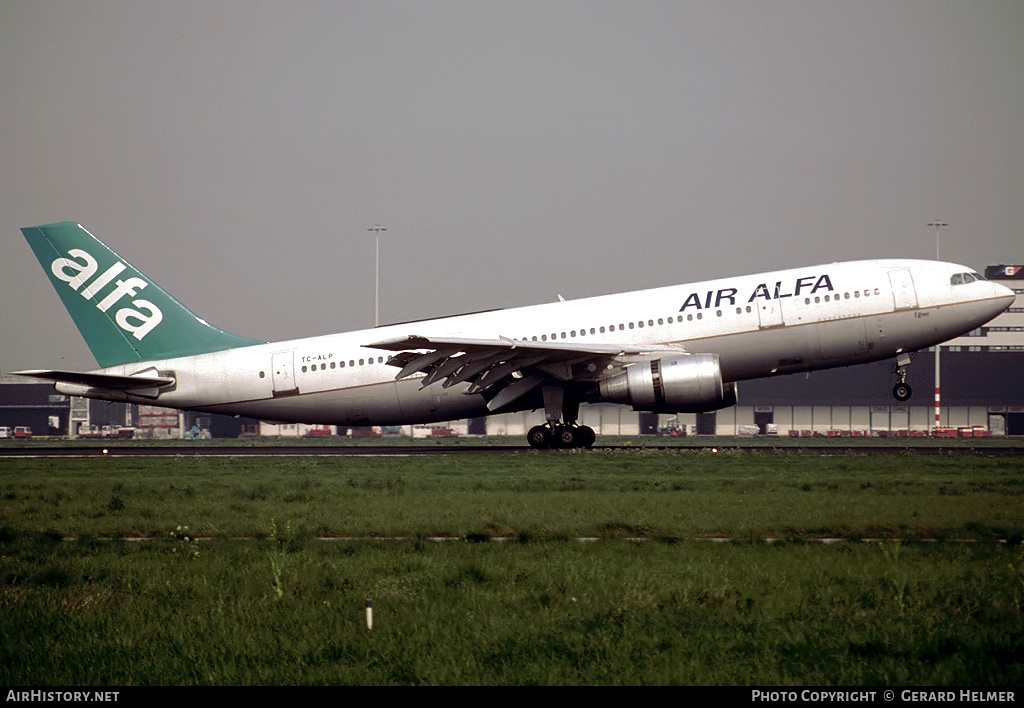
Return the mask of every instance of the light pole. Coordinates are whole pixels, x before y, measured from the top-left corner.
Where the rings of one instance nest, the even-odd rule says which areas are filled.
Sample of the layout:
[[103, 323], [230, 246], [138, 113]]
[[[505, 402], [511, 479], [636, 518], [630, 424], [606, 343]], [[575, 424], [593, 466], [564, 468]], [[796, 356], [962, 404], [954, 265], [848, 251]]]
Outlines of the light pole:
[[375, 312], [374, 327], [379, 326], [379, 236], [381, 231], [387, 231], [388, 228], [376, 223], [374, 226], [368, 228], [367, 231], [371, 231], [375, 233], [375, 248], [376, 252], [375, 265]]
[[[933, 429], [939, 427], [940, 421], [940, 353], [941, 345], [935, 344], [935, 395], [934, 424]], [[935, 218], [928, 226], [935, 228], [936, 238], [936, 260], [940, 260], [940, 233], [942, 228], [950, 225], [946, 222]]]

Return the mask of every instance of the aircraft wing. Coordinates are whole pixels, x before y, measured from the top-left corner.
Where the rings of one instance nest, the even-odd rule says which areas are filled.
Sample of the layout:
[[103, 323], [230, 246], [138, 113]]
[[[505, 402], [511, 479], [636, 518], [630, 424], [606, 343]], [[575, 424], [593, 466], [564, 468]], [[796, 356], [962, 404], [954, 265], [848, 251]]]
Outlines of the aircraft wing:
[[528, 393], [547, 381], [596, 381], [609, 366], [622, 366], [628, 363], [687, 353], [683, 347], [671, 345], [643, 346], [616, 344], [523, 341], [502, 337], [495, 339], [480, 339], [410, 335], [363, 345], [370, 348], [399, 352], [386, 362], [400, 369], [395, 379], [402, 379], [417, 373], [424, 373], [421, 389], [444, 379], [441, 387], [446, 388], [464, 382], [470, 382], [466, 394], [489, 393], [488, 409], [496, 410]]

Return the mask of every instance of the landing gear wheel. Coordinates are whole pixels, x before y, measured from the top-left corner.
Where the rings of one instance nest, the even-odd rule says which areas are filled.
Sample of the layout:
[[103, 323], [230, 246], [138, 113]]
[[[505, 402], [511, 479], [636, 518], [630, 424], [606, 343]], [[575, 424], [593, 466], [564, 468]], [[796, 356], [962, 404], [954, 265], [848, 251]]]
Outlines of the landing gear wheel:
[[580, 438], [578, 428], [571, 426], [559, 426], [556, 430], [555, 442], [557, 443], [557, 447], [567, 449], [580, 446]]
[[595, 432], [589, 426], [566, 425], [557, 427], [553, 440], [554, 446], [564, 449], [579, 448], [588, 448], [592, 446], [596, 438]]
[[535, 449], [548, 449], [551, 445], [552, 437], [549, 428], [540, 424], [530, 429], [527, 435], [527, 439], [531, 447]]
[[594, 430], [587, 426], [580, 426], [578, 429], [577, 436], [579, 439], [579, 447], [588, 448], [592, 447], [596, 439], [596, 435]]
[[907, 383], [898, 383], [893, 387], [892, 393], [895, 399], [901, 402], [904, 402], [910, 399], [912, 394], [912, 389]]

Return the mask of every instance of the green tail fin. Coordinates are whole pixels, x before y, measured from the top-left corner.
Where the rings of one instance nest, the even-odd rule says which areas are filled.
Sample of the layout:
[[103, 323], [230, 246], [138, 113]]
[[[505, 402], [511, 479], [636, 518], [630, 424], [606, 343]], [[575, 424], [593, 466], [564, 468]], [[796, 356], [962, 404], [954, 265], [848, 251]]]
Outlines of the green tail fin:
[[166, 292], [77, 223], [65, 222], [54, 224], [23, 228], [23, 233], [100, 366], [106, 367], [129, 363], [205, 353], [264, 343], [229, 333], [210, 325]]

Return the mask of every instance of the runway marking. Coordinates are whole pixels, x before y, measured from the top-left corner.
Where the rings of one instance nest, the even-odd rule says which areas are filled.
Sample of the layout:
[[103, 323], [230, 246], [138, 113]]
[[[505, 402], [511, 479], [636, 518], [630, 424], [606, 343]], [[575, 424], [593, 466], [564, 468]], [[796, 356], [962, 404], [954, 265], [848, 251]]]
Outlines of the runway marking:
[[[987, 541], [991, 539], [890, 538], [870, 538], [850, 539], [838, 537], [797, 538], [775, 537], [763, 537], [758, 539], [723, 537], [693, 537], [685, 539], [673, 537], [617, 537], [582, 536], [570, 538], [571, 541], [588, 543], [602, 541], [646, 542], [667, 540], [677, 542], [748, 543], [752, 541], [767, 543], [816, 543], [827, 545], [849, 541], [864, 543], [973, 543]], [[376, 541], [399, 542], [423, 540], [438, 543], [457, 541], [469, 543], [507, 542], [514, 543], [519, 542], [519, 537], [489, 537], [478, 539], [456, 536], [440, 536], [428, 537], [406, 536], [383, 537], [369, 536], [318, 536], [311, 539], [322, 542], [372, 542]], [[269, 536], [250, 535], [246, 536], [194, 536], [195, 540], [207, 542], [217, 540], [241, 541], [260, 540], [270, 540]], [[116, 541], [135, 543], [167, 540], [162, 536], [144, 537], [89, 537], [94, 540], [107, 542]], [[76, 542], [82, 537], [66, 536], [60, 539], [64, 542]], [[555, 540], [536, 539], [530, 543], [555, 542]], [[1006, 544], [1007, 539], [995, 539], [999, 543]]]

